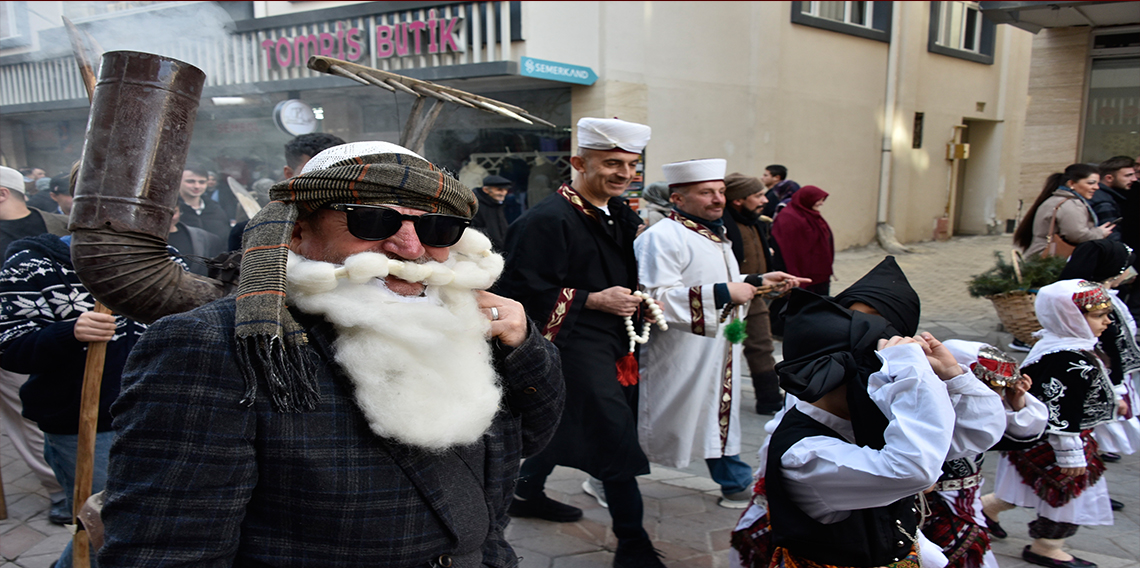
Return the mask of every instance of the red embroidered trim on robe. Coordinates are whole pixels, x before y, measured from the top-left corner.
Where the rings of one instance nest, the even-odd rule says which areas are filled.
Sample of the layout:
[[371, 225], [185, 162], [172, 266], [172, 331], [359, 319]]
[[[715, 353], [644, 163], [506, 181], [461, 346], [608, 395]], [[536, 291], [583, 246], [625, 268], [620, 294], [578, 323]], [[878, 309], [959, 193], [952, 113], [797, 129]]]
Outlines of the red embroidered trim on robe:
[[705, 325], [704, 318], [703, 303], [700, 286], [690, 287], [689, 294], [689, 301], [691, 313], [691, 332], [702, 337], [705, 333]]
[[570, 288], [563, 288], [547, 322], [543, 329], [543, 337], [552, 342], [563, 324], [575, 296], [577, 290]]
[[563, 184], [558, 190], [558, 194], [567, 200], [576, 209], [595, 221], [599, 223], [603, 222], [600, 212], [592, 206], [587, 207], [586, 201], [568, 184]]
[[675, 211], [671, 211], [667, 217], [681, 224], [686, 228], [714, 242], [719, 243], [726, 242], [718, 235], [704, 226], [693, 221], [679, 214]]
[[727, 445], [731, 412], [733, 375], [732, 371], [733, 353], [733, 347], [731, 343], [728, 343], [728, 347], [719, 400], [718, 413], [718, 420], [719, 432], [721, 440], [721, 453], [724, 454]]

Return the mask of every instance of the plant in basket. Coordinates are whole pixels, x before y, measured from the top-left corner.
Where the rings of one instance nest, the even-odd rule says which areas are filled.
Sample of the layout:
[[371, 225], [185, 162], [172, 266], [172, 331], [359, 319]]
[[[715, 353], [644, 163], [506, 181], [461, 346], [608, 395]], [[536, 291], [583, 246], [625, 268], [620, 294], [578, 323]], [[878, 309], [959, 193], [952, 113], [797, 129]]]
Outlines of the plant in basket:
[[1006, 262], [1001, 253], [995, 251], [996, 262], [994, 267], [984, 273], [974, 276], [969, 283], [968, 291], [972, 297], [982, 297], [991, 300], [1005, 329], [1021, 342], [1031, 346], [1036, 340], [1031, 334], [1041, 329], [1036, 317], [1034, 306], [1037, 288], [1056, 282], [1066, 263], [1066, 258], [1036, 256], [1022, 260], [1019, 252], [1014, 250], [1010, 262]]

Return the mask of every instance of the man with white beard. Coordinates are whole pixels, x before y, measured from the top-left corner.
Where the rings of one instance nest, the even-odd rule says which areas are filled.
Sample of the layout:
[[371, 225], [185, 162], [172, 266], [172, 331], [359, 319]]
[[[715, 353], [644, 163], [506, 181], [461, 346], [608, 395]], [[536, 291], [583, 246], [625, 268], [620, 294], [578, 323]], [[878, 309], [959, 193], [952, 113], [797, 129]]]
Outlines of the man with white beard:
[[504, 266], [483, 234], [465, 229], [476, 208], [474, 195], [453, 178], [405, 148], [382, 142], [358, 142], [331, 148], [315, 156], [296, 177], [273, 186], [271, 203], [248, 224], [239, 294], [157, 322], [140, 341], [125, 369], [122, 394], [113, 408], [116, 433], [103, 513], [106, 535], [99, 557], [101, 567], [153, 565], [172, 562], [222, 566], [516, 566], [518, 559], [502, 535], [520, 459], [540, 451], [555, 430], [565, 397], [558, 355], [515, 302], [486, 292]]

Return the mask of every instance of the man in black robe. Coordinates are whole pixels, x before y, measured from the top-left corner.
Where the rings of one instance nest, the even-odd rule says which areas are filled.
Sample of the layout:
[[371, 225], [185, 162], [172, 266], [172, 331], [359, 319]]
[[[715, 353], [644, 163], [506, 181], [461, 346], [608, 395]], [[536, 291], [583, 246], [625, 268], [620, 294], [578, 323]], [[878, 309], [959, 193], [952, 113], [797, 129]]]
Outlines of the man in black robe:
[[[570, 160], [578, 175], [571, 184], [563, 184], [551, 198], [543, 200], [510, 226], [507, 236], [507, 264], [497, 292], [521, 302], [529, 316], [540, 325], [544, 335], [560, 349], [568, 400], [556, 435], [544, 451], [524, 462], [510, 513], [519, 517], [535, 517], [557, 522], [573, 522], [582, 516], [580, 509], [549, 499], [544, 493], [544, 482], [556, 464], [583, 470], [601, 481], [618, 540], [614, 563], [615, 568], [663, 566], [642, 525], [643, 503], [635, 476], [649, 473], [648, 461], [638, 444], [636, 425], [636, 387], [618, 382], [618, 362], [629, 355], [630, 342], [622, 317], [638, 317], [641, 301], [630, 293], [637, 288], [637, 267], [632, 244], [642, 221], [621, 196], [633, 179], [640, 154], [650, 137], [650, 127], [614, 119], [583, 118], [578, 124], [579, 153]], [[632, 366], [635, 383], [637, 363], [626, 359]]]

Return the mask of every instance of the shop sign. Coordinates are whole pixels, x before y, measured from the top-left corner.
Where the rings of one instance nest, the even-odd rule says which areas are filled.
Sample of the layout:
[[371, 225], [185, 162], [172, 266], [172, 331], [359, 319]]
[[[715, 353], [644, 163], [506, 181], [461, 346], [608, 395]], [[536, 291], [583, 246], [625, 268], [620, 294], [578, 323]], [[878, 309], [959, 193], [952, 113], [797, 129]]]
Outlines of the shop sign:
[[433, 9], [426, 20], [421, 20], [374, 25], [371, 31], [347, 26], [345, 22], [336, 22], [336, 34], [326, 32], [262, 40], [261, 45], [264, 51], [267, 69], [281, 69], [306, 66], [309, 56], [318, 55], [356, 62], [364, 58], [367, 53], [368, 32], [375, 36], [376, 58], [381, 59], [414, 55], [456, 53], [465, 51], [457, 36], [463, 17], [438, 18]]
[[555, 81], [587, 85], [592, 85], [597, 79], [596, 73], [589, 67], [568, 64], [532, 58], [524, 56], [520, 58], [520, 74], [523, 76]]
[[317, 120], [311, 106], [303, 101], [295, 99], [279, 102], [274, 109], [274, 120], [277, 126], [284, 132], [293, 136], [311, 133], [317, 129]]

